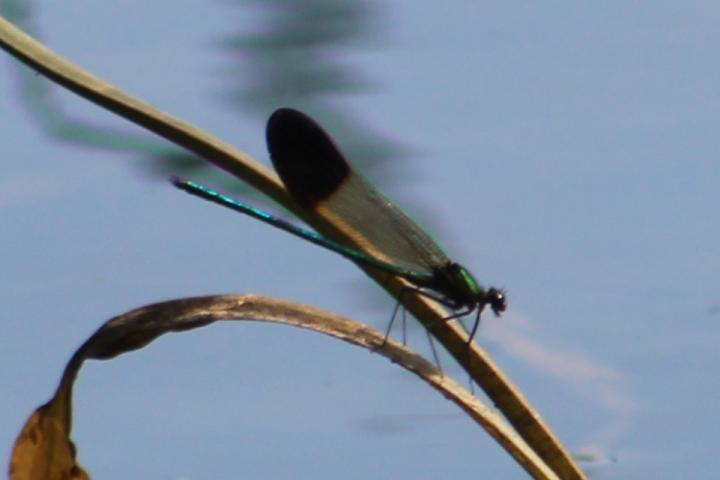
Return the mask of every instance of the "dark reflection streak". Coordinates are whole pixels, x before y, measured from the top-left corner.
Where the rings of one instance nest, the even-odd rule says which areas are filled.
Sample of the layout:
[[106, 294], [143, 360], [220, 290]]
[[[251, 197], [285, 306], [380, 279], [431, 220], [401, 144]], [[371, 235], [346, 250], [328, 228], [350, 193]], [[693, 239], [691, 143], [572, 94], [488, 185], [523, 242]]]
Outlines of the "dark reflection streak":
[[[226, 54], [224, 103], [241, 113], [253, 112], [263, 123], [268, 114], [278, 106], [287, 105], [310, 111], [322, 122], [334, 125], [333, 131], [354, 163], [366, 169], [379, 167], [400, 156], [403, 150], [356, 120], [353, 115], [335, 105], [338, 99], [378, 88], [342, 59], [355, 48], [368, 43], [379, 49], [383, 44], [379, 31], [382, 5], [366, 0], [266, 0], [217, 2], [218, 9], [237, 8], [238, 30], [220, 38], [214, 45]], [[135, 163], [147, 175], [164, 180], [172, 174], [207, 180], [227, 191], [244, 191], [243, 184], [212, 168], [204, 161], [144, 133], [133, 133], [123, 127], [112, 128], [79, 119], [72, 111], [72, 106], [63, 108], [56, 99], [56, 86], [15, 62], [19, 79], [18, 97], [38, 128], [51, 138], [60, 142], [112, 152], [140, 154], [146, 161]], [[0, 0], [0, 8], [7, 19], [38, 39], [43, 37], [35, 24], [36, 12], [30, 0]], [[228, 139], [242, 148], [242, 136], [257, 137], [259, 132], [238, 132], [237, 139]]]

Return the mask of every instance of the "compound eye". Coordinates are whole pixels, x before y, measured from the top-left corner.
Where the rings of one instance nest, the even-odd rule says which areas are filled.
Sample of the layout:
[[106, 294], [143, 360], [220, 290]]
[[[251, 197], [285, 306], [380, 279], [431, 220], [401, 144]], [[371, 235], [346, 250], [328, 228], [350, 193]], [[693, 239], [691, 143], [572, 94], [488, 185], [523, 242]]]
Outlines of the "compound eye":
[[507, 299], [505, 294], [503, 290], [498, 289], [494, 288], [490, 288], [487, 293], [488, 301], [489, 304], [494, 313], [499, 316], [501, 312], [505, 311], [507, 307]]

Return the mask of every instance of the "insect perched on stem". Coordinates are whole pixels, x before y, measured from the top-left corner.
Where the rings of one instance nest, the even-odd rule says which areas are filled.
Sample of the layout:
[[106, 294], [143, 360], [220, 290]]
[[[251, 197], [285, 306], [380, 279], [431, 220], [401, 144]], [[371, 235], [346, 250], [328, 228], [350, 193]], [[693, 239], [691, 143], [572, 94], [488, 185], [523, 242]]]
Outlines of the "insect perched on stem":
[[332, 214], [361, 233], [373, 247], [379, 250], [383, 258], [378, 258], [347, 245], [329, 239], [316, 232], [298, 227], [252, 206], [238, 201], [191, 181], [176, 178], [172, 181], [177, 187], [202, 198], [253, 217], [339, 254], [349, 259], [406, 279], [414, 285], [413, 290], [440, 303], [454, 311], [445, 320], [455, 319], [475, 312], [475, 321], [469, 335], [468, 342], [472, 341], [479, 325], [481, 312], [488, 306], [498, 317], [506, 308], [506, 296], [501, 289], [483, 287], [465, 267], [451, 260], [419, 226], [360, 175], [353, 171], [331, 137], [310, 117], [294, 109], [283, 108], [274, 112], [267, 124], [267, 142], [273, 164], [289, 193], [301, 207], [310, 211], [323, 210]]

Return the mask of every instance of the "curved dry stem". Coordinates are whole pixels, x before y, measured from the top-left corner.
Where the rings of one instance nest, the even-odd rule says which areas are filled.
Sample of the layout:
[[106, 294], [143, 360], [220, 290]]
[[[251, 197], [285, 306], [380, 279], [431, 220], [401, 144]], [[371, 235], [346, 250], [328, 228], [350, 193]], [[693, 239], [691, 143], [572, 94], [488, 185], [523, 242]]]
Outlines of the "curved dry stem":
[[[18, 59], [54, 81], [89, 100], [195, 153], [252, 185], [288, 208], [323, 235], [359, 248], [373, 248], [361, 232], [352, 229], [340, 219], [301, 210], [288, 196], [274, 174], [251, 158], [216, 138], [149, 105], [134, 98], [67, 61], [31, 38], [0, 17], [0, 46]], [[466, 345], [467, 333], [454, 322], [441, 322], [446, 313], [440, 306], [423, 296], [408, 294], [403, 296], [403, 304], [424, 325], [467, 371], [524, 439], [562, 479], [584, 479], [584, 475], [565, 448], [521, 393], [476, 343], [469, 350]], [[408, 285], [404, 280], [361, 265], [357, 265], [396, 298]]]
[[69, 363], [58, 393], [63, 392], [66, 396], [64, 404], [69, 406], [70, 386], [85, 359], [108, 359], [144, 347], [165, 333], [184, 331], [206, 326], [220, 320], [247, 320], [279, 323], [316, 331], [377, 353], [415, 374], [444, 396], [452, 401], [474, 419], [534, 478], [545, 479], [558, 478], [499, 415], [421, 356], [392, 339], [385, 340], [384, 334], [366, 325], [311, 306], [269, 297], [248, 294], [244, 295], [221, 295], [179, 299], [144, 306], [115, 317], [104, 324], [79, 348]]

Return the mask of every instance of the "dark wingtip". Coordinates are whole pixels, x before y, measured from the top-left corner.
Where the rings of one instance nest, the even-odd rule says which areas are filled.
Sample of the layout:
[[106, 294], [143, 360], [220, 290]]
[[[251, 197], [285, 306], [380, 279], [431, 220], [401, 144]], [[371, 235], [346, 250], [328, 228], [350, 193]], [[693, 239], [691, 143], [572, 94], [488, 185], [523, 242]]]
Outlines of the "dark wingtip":
[[289, 108], [279, 108], [269, 118], [266, 130], [266, 139], [271, 159], [276, 170], [291, 195], [302, 205], [308, 206], [327, 199], [342, 183], [350, 173], [350, 169], [342, 153], [328, 133], [313, 119], [300, 111]]
[[310, 117], [301, 111], [286, 107], [282, 107], [274, 111], [269, 118], [266, 128], [266, 138], [271, 155], [274, 147], [278, 147], [280, 141], [284, 141], [294, 132], [303, 132], [307, 130], [322, 130], [322, 128]]
[[304, 113], [294, 109], [286, 107], [282, 107], [274, 111], [268, 120], [266, 131], [266, 139], [271, 155], [280, 150], [290, 141], [301, 144], [303, 139], [308, 133], [317, 132], [325, 133], [321, 126], [310, 117]]

